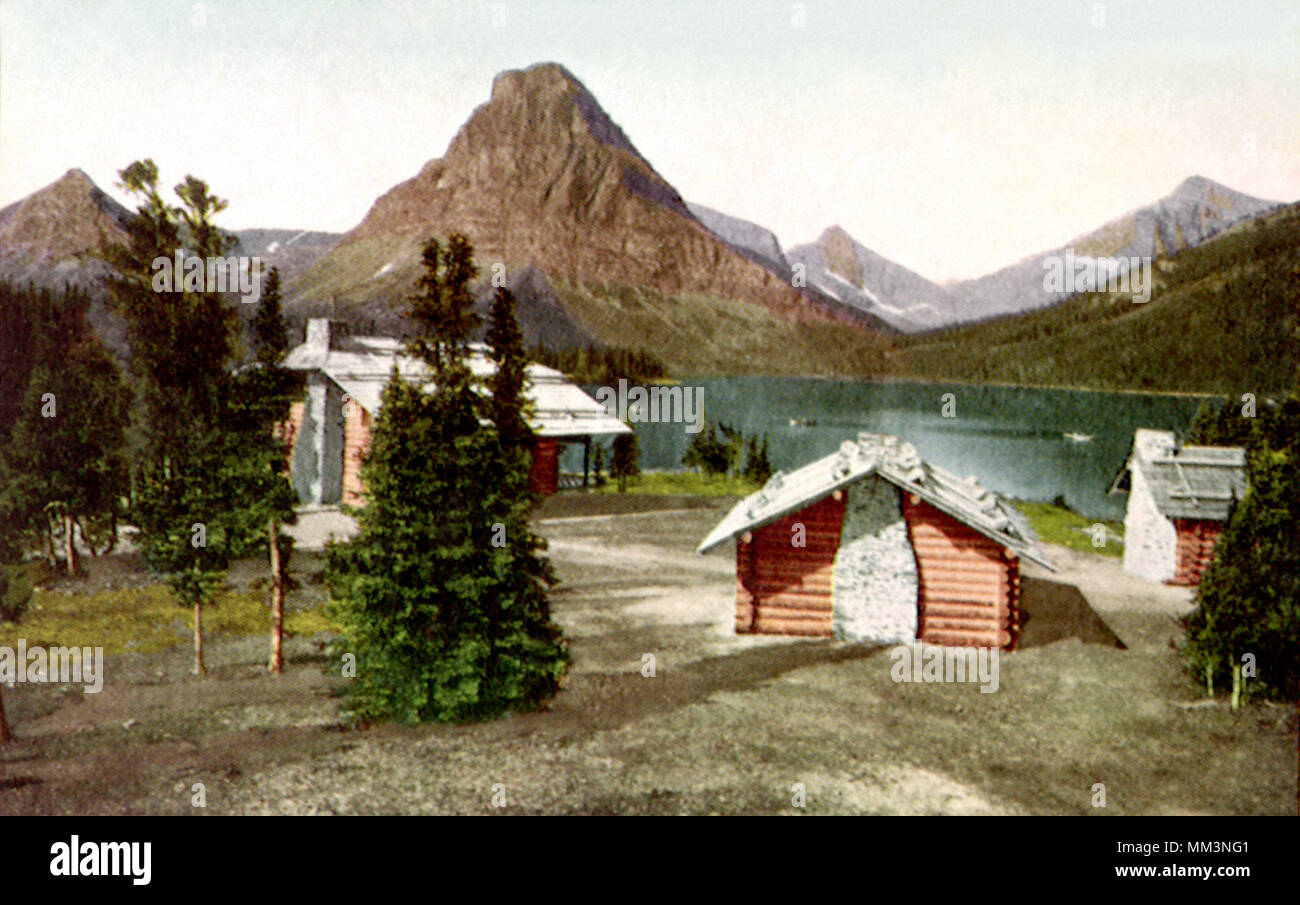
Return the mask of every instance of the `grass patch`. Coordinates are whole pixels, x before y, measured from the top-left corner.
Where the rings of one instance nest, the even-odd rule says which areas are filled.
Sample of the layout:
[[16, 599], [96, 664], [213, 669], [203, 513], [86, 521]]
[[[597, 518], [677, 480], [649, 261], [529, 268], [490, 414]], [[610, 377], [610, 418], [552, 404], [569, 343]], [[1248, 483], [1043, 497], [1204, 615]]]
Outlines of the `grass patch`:
[[1114, 521], [1100, 522], [1105, 526], [1107, 541], [1104, 546], [1095, 546], [1093, 542], [1093, 527], [1098, 522], [1086, 518], [1067, 508], [1049, 503], [1013, 500], [1012, 504], [1028, 521], [1041, 540], [1079, 552], [1115, 557], [1123, 557], [1123, 523]]
[[[628, 480], [627, 492], [635, 494], [716, 496], [745, 496], [759, 489], [759, 485], [738, 476], [723, 476], [709, 477], [695, 472], [647, 472]], [[617, 481], [606, 479], [606, 483], [595, 490], [599, 493], [618, 493]]]
[[[23, 637], [29, 646], [76, 646], [103, 647], [105, 653], [151, 652], [186, 643], [192, 638], [192, 611], [177, 604], [166, 586], [159, 584], [131, 590], [106, 591], [85, 595], [72, 595], [49, 591], [37, 591], [21, 623], [0, 623], [0, 645], [12, 647]], [[236, 637], [269, 633], [269, 603], [264, 595], [228, 592], [219, 594], [215, 602], [202, 610], [205, 637], [222, 635]], [[285, 613], [285, 636], [309, 635], [336, 630], [334, 625], [320, 609]]]

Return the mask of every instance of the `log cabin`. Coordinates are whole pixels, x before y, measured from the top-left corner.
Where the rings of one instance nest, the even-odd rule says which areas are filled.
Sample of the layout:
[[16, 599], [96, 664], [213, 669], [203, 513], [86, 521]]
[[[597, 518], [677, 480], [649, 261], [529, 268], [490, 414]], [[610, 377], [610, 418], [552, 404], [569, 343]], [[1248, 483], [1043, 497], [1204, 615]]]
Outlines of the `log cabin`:
[[1247, 488], [1246, 452], [1242, 447], [1180, 446], [1171, 431], [1137, 429], [1129, 455], [1110, 487], [1110, 493], [1126, 493], [1124, 571], [1149, 580], [1184, 586], [1197, 586], [1213, 556], [1215, 545], [1235, 500], [1241, 499]]
[[[382, 393], [395, 368], [404, 379], [430, 384], [424, 363], [406, 354], [401, 340], [387, 337], [347, 335], [325, 318], [308, 321], [305, 342], [290, 351], [284, 366], [305, 374], [305, 401], [293, 404], [285, 431], [290, 443], [290, 471], [294, 487], [303, 505], [363, 504], [361, 465], [380, 406]], [[559, 463], [562, 446], [581, 443], [585, 453], [594, 437], [630, 433], [631, 429], [558, 371], [538, 364], [527, 365], [525, 393], [533, 408], [528, 419], [535, 436], [530, 476], [534, 492], [545, 495], [557, 492], [559, 484]], [[495, 370], [484, 345], [472, 344], [470, 364], [473, 375], [481, 381]]]
[[963, 478], [922, 460], [914, 446], [889, 435], [862, 433], [834, 453], [791, 472], [774, 474], [762, 489], [740, 501], [697, 547], [701, 554], [735, 538], [737, 566], [736, 632], [837, 638], [895, 644], [917, 641], [942, 645], [1014, 649], [1020, 634], [1020, 562], [1023, 556], [1053, 570], [1021, 515], [972, 478]]

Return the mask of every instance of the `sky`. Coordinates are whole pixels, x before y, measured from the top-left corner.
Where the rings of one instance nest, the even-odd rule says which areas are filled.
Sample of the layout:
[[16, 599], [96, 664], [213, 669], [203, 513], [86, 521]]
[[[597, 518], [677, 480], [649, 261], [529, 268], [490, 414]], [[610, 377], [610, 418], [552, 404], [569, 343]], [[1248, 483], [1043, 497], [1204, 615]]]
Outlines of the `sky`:
[[22, 198], [78, 166], [114, 196], [117, 171], [136, 158], [153, 157], [169, 186], [193, 172], [231, 203], [219, 222], [227, 228], [276, 227], [346, 231], [358, 223], [378, 196], [439, 155], [476, 106], [488, 100], [494, 74], [544, 61], [561, 62], [585, 84], [646, 158], [685, 198], [772, 228], [787, 249], [837, 223], [869, 248], [936, 281], [975, 277], [1069, 240], [1171, 191], [1195, 173], [1255, 196], [1282, 201], [1300, 200], [1300, 4], [1293, 0], [1045, 2], [792, 2], [788, 0], [639, 2], [480, 0], [446, 3], [181, 0], [3, 0], [0, 4], [0, 206]]

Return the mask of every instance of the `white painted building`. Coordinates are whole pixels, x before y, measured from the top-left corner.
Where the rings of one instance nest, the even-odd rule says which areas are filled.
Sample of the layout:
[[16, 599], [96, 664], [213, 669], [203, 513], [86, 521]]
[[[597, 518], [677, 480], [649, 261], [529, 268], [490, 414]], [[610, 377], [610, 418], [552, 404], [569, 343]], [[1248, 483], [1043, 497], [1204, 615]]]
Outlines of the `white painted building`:
[[1239, 447], [1179, 446], [1173, 432], [1138, 428], [1126, 463], [1110, 488], [1112, 493], [1127, 493], [1129, 497], [1125, 518], [1124, 568], [1128, 573], [1152, 581], [1188, 585], [1198, 584], [1234, 502], [1243, 496], [1247, 487], [1245, 450]]
[[[284, 366], [306, 374], [306, 399], [292, 407], [290, 425], [292, 435], [291, 476], [301, 502], [308, 505], [357, 504], [364, 498], [360, 478], [361, 457], [369, 446], [371, 428], [380, 408], [382, 394], [395, 369], [405, 380], [432, 385], [425, 363], [404, 353], [404, 342], [392, 337], [346, 335], [325, 319], [309, 320], [304, 343], [289, 352]], [[631, 433], [631, 429], [556, 369], [533, 363], [527, 366], [524, 393], [531, 405], [529, 422], [536, 439], [533, 456], [534, 489], [545, 495], [557, 489], [559, 446], [568, 443], [586, 444], [595, 436]], [[471, 345], [470, 368], [475, 378], [483, 381], [495, 371], [484, 344]]]

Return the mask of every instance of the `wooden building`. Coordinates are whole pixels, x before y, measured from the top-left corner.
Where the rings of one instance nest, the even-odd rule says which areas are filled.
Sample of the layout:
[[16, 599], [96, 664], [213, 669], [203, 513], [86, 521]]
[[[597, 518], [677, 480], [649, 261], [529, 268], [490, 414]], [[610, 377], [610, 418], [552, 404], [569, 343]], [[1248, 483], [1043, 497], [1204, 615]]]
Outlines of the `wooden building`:
[[835, 452], [788, 474], [776, 473], [761, 490], [740, 501], [699, 545], [701, 554], [735, 538], [737, 562], [736, 631], [841, 638], [888, 643], [922, 643], [1014, 649], [1020, 633], [1020, 561], [1022, 556], [1054, 569], [1038, 548], [1020, 514], [969, 477], [964, 479], [922, 460], [914, 447], [888, 435], [862, 433]]
[[1247, 488], [1246, 452], [1240, 447], [1179, 446], [1172, 432], [1138, 428], [1125, 464], [1111, 485], [1110, 492], [1128, 494], [1125, 522], [1124, 569], [1132, 575], [1176, 585], [1197, 586], [1213, 555], [1215, 544], [1235, 500], [1241, 499]]
[[[430, 383], [424, 363], [405, 354], [401, 340], [385, 337], [343, 335], [329, 320], [313, 319], [308, 324], [305, 342], [288, 353], [285, 367], [305, 373], [305, 401], [293, 405], [286, 429], [291, 440], [290, 465], [293, 484], [303, 505], [359, 504], [364, 500], [360, 469], [383, 393], [395, 366], [404, 379]], [[547, 495], [558, 490], [560, 452], [566, 444], [582, 444], [585, 450], [593, 437], [631, 432], [631, 428], [606, 412], [604, 407], [558, 371], [535, 363], [527, 366], [525, 392], [532, 405], [530, 423], [536, 438], [530, 478], [534, 491]], [[491, 376], [494, 366], [482, 345], [472, 346], [471, 370], [479, 380]]]

